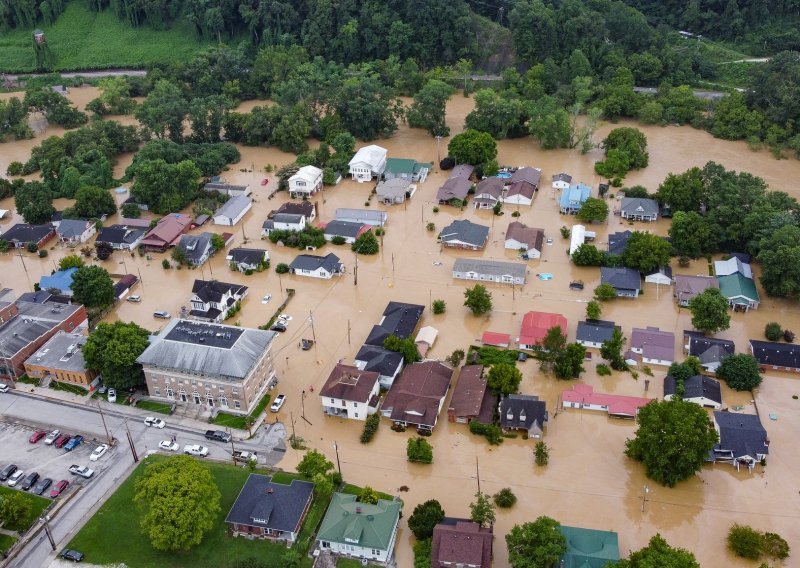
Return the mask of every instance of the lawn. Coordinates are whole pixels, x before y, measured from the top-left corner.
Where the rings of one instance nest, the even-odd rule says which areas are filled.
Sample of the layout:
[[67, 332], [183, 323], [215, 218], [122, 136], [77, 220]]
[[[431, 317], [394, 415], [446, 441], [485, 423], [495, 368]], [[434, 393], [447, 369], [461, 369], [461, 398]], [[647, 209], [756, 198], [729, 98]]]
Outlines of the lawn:
[[248, 419], [251, 425], [252, 425], [270, 402], [271, 395], [266, 393], [254, 408], [250, 415], [246, 416], [236, 415], [220, 411], [212, 421], [212, 424], [221, 426], [246, 430]]
[[[508, 349], [500, 349], [489, 346], [484, 346], [480, 347], [470, 346], [466, 358], [466, 364], [472, 364], [477, 363], [485, 366], [489, 366], [500, 363], [507, 363], [512, 365], [516, 365], [519, 351]], [[473, 362], [473, 352], [477, 352], [477, 359]]]
[[[363, 487], [347, 484], [341, 491], [341, 493], [349, 494], [354, 495], [358, 495]], [[379, 498], [390, 501], [391, 501], [395, 498], [391, 495], [378, 491]]]
[[150, 456], [132, 473], [67, 546], [85, 552], [87, 561], [95, 564], [118, 563], [123, 562], [130, 568], [225, 568], [242, 559], [258, 558], [268, 567], [283, 567], [282, 555], [287, 551], [285, 546], [267, 541], [229, 537], [224, 520], [237, 497], [250, 471], [246, 468], [211, 462], [202, 462], [211, 472], [222, 495], [216, 527], [206, 535], [202, 543], [190, 551], [182, 553], [167, 553], [154, 550], [145, 536], [138, 530], [139, 514], [133, 502], [135, 480], [143, 473], [147, 464], [153, 461], [168, 459], [164, 456]]
[[154, 401], [145, 400], [141, 400], [136, 403], [136, 408], [143, 409], [151, 411], [165, 414], [169, 414], [171, 409], [171, 405]]
[[89, 394], [87, 389], [80, 386], [68, 383], [63, 382], [51, 381], [48, 387], [54, 390], [70, 392], [81, 396], [85, 396]]
[[[71, 0], [53, 25], [43, 26], [49, 45], [56, 58], [55, 70], [62, 71], [124, 67], [144, 68], [147, 64], [187, 60], [196, 52], [210, 45], [207, 41], [199, 40], [185, 18], [179, 18], [171, 30], [158, 31], [145, 27], [133, 28], [118, 19], [110, 8], [98, 13], [88, 11], [85, 0]], [[27, 28], [13, 30], [0, 36], [0, 72], [31, 72], [36, 69], [31, 30]]]
[[31, 509], [26, 519], [18, 524], [10, 524], [3, 527], [6, 529], [16, 531], [22, 531], [29, 527], [40, 517], [42, 513], [52, 502], [51, 500], [18, 490], [0, 486], [0, 497], [9, 494], [19, 494], [24, 496], [31, 504]]
[[17, 539], [13, 537], [4, 534], [0, 534], [0, 554], [8, 550], [14, 543]]

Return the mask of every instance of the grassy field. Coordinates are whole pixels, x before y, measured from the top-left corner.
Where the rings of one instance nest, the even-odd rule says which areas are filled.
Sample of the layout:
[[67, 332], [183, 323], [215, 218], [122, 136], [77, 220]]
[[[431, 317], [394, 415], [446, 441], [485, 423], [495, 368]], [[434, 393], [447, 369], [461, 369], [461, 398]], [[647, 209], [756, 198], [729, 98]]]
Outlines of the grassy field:
[[31, 509], [27, 517], [20, 524], [10, 524], [3, 527], [6, 529], [16, 531], [21, 531], [26, 529], [32, 525], [41, 515], [44, 510], [51, 504], [51, 500], [18, 490], [0, 486], [0, 497], [9, 494], [22, 494], [31, 504]]
[[0, 534], [0, 553], [3, 553], [9, 549], [14, 543], [17, 539], [13, 537], [4, 534]]
[[170, 414], [171, 405], [154, 401], [145, 400], [141, 400], [136, 403], [136, 408], [143, 409], [164, 414]]
[[[71, 0], [66, 9], [53, 25], [43, 27], [51, 49], [56, 57], [55, 71], [63, 71], [125, 67], [143, 68], [149, 63], [187, 60], [195, 53], [211, 44], [196, 37], [193, 30], [185, 20], [178, 23], [170, 30], [156, 31], [146, 27], [136, 28], [130, 27], [120, 20], [109, 9], [97, 14], [86, 9], [84, 0]], [[35, 60], [30, 29], [17, 29], [0, 36], [0, 72], [31, 72], [35, 70]]]
[[133, 502], [135, 480], [144, 472], [147, 463], [166, 458], [162, 456], [152, 456], [147, 458], [117, 490], [67, 546], [84, 552], [87, 561], [96, 564], [116, 563], [123, 562], [131, 568], [224, 568], [244, 559], [259, 558], [265, 566], [278, 568], [283, 565], [282, 556], [286, 550], [285, 546], [266, 541], [229, 537], [224, 520], [250, 473], [249, 469], [210, 462], [202, 462], [211, 472], [222, 495], [220, 511], [215, 528], [206, 536], [200, 545], [186, 553], [164, 553], [154, 550], [147, 539], [139, 530], [139, 514]]
[[237, 415], [220, 411], [211, 422], [213, 424], [225, 427], [235, 428], [245, 430], [247, 426], [248, 419], [251, 425], [252, 425], [270, 402], [271, 397], [270, 393], [266, 393], [254, 408], [250, 415], [246, 416]]

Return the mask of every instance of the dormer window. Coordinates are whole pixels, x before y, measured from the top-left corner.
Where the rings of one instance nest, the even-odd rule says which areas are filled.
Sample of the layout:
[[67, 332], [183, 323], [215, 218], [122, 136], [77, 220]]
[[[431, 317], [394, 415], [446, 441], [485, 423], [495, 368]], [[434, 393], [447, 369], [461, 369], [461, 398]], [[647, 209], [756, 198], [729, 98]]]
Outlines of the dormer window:
[[507, 412], [506, 418], [508, 421], [512, 421], [514, 416], [513, 417], [513, 413], [511, 409], [510, 408]]
[[519, 418], [523, 423], [526, 419], [526, 414], [524, 410], [525, 409], [521, 410]]

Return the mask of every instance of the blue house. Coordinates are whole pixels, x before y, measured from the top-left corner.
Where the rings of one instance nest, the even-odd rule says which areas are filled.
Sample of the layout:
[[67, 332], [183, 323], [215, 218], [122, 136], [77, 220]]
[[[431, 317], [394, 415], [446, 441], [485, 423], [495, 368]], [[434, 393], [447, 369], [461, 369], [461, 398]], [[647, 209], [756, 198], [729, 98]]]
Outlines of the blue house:
[[576, 214], [583, 204], [590, 198], [591, 188], [583, 183], [577, 183], [570, 186], [562, 191], [560, 199], [560, 212], [563, 214]]
[[62, 270], [55, 272], [50, 276], [43, 276], [40, 280], [39, 285], [41, 290], [58, 290], [58, 293], [65, 296], [72, 296], [73, 294], [71, 287], [73, 281], [73, 277], [78, 268], [73, 267], [68, 269]]

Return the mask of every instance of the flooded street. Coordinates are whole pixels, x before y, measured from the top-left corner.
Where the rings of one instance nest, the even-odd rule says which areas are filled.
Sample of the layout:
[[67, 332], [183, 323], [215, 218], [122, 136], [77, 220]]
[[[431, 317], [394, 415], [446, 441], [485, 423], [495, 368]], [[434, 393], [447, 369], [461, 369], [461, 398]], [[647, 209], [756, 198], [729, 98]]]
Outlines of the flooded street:
[[[272, 349], [281, 381], [277, 390], [288, 397], [279, 418], [311, 447], [319, 449], [335, 462], [334, 441], [338, 444], [342, 473], [347, 481], [401, 496], [406, 505], [397, 548], [398, 567], [412, 566], [411, 534], [405, 522], [417, 503], [436, 497], [450, 516], [467, 516], [477, 486], [476, 457], [482, 491], [492, 493], [509, 486], [520, 499], [512, 509], [497, 511], [494, 567], [508, 568], [504, 537], [513, 525], [547, 514], [564, 524], [618, 531], [621, 556], [641, 547], [658, 531], [673, 545], [693, 550], [702, 566], [754, 566], [729, 555], [723, 542], [730, 524], [738, 522], [781, 534], [791, 545], [800, 542], [797, 435], [800, 431], [800, 401], [790, 398], [800, 392], [799, 379], [786, 374], [767, 375], [757, 394], [758, 407], [772, 444], [766, 473], [737, 472], [729, 465], [705, 466], [698, 476], [670, 490], [646, 479], [642, 467], [623, 456], [624, 441], [634, 433], [636, 424], [589, 411], [557, 411], [560, 393], [573, 385], [540, 373], [534, 360], [519, 364], [524, 376], [520, 391], [546, 399], [551, 419], [544, 438], [550, 449], [550, 464], [542, 469], [533, 464], [533, 442], [510, 438], [497, 448], [470, 434], [466, 425], [448, 423], [444, 412], [431, 439], [435, 461], [430, 467], [406, 462], [406, 441], [414, 432], [394, 433], [384, 420], [373, 443], [360, 445], [361, 422], [323, 416], [317, 393], [338, 359], [350, 362], [390, 300], [430, 305], [432, 300], [445, 299], [448, 312], [439, 316], [426, 309], [421, 324], [437, 327], [440, 335], [427, 357], [443, 359], [454, 350], [476, 344], [484, 330], [518, 334], [522, 316], [531, 309], [565, 314], [570, 341], [599, 280], [599, 270], [571, 266], [559, 228], [575, 220], [559, 214], [550, 175], [564, 171], [596, 190], [600, 179], [592, 170], [601, 150], [583, 156], [572, 150], [543, 151], [533, 139], [500, 141], [497, 160], [504, 165], [528, 165], [542, 168], [542, 187], [532, 207], [519, 206], [521, 223], [544, 229], [553, 242], [537, 261], [528, 262], [528, 283], [520, 289], [489, 284], [495, 307], [488, 316], [474, 318], [462, 304], [467, 282], [451, 279], [452, 261], [460, 256], [514, 260], [516, 254], [504, 249], [504, 232], [516, 207], [506, 206], [502, 216], [445, 206], [433, 214], [437, 188], [449, 174], [435, 169], [406, 205], [368, 207], [388, 210], [389, 218], [380, 255], [358, 258], [358, 285], [354, 283], [355, 256], [347, 246], [326, 245], [322, 253], [335, 252], [347, 266], [347, 275], [327, 281], [274, 273], [276, 263], [291, 262], [298, 252], [260, 240], [261, 223], [288, 197], [284, 192], [268, 200], [277, 183], [272, 174], [260, 173], [266, 164], [282, 166], [295, 157], [271, 148], [240, 147], [243, 159], [223, 174], [230, 182], [251, 184], [255, 204], [242, 223], [232, 229], [209, 225], [195, 231], [234, 232], [234, 245], [269, 249], [272, 269], [250, 276], [231, 271], [222, 253], [197, 270], [162, 269], [163, 253], [151, 258], [117, 252], [102, 265], [113, 274], [141, 274], [141, 304], [122, 302], [107, 319], [131, 320], [153, 331], [165, 325], [151, 316], [157, 308], [176, 314], [188, 304], [193, 279], [202, 278], [241, 283], [251, 288], [235, 321], [248, 328], [266, 323], [292, 288], [297, 291], [284, 311], [294, 317], [287, 332], [278, 336]], [[626, 184], [642, 184], [653, 192], [669, 171], [677, 173], [710, 160], [763, 177], [771, 187], [800, 198], [800, 160], [775, 161], [768, 152], [750, 152], [745, 143], [715, 140], [707, 133], [687, 127], [652, 127], [637, 125], [648, 137], [651, 166], [628, 177]], [[676, 333], [676, 357], [681, 360], [681, 330], [691, 328], [689, 311], [676, 308], [670, 288], [646, 284], [644, 295], [635, 300], [616, 300], [603, 305], [603, 319], [614, 320], [628, 337], [632, 328], [653, 325]], [[762, 338], [765, 323], [773, 320], [800, 333], [798, 303], [763, 297], [760, 309], [746, 314], [733, 314], [731, 328], [719, 336], [735, 340], [738, 352], [746, 349], [747, 338]], [[24, 251], [0, 255], [3, 286], [26, 292], [70, 250], [51, 241], [49, 257], [40, 259]], [[661, 398], [664, 369], [656, 367], [647, 393], [642, 373], [637, 381], [628, 373], [599, 378], [595, 372], [596, 352], [581, 380], [599, 391]], [[490, 226], [489, 244], [483, 252], [457, 252], [439, 247], [435, 234], [455, 219], [468, 219]], [[330, 221], [339, 207], [364, 208], [373, 185], [345, 181], [316, 195], [319, 220]], [[389, 156], [437, 161], [437, 143], [426, 132], [402, 127], [392, 139], [375, 142], [389, 149]], [[606, 224], [594, 226], [597, 247], [604, 248], [609, 233], [627, 229], [644, 229], [666, 234], [668, 222], [630, 225], [613, 216]], [[26, 161], [37, 139], [0, 144], [0, 172], [13, 160]], [[473, 101], [458, 94], [449, 101], [447, 121], [453, 134], [460, 132]], [[735, 393], [723, 386], [724, 406], [744, 405], [744, 412], [756, 412], [749, 393]], [[71, 89], [69, 97], [81, 106], [96, 96], [94, 88]], [[708, 274], [703, 259], [686, 268], [672, 267], [677, 274]], [[289, 449], [282, 467], [290, 470], [303, 454]], [[121, 156], [114, 172], [120, 177], [133, 155]], [[580, 278], [587, 284], [582, 292], [569, 291], [568, 282]], [[316, 337], [314, 349], [302, 352], [298, 341]], [[20, 218], [10, 215], [0, 223], [3, 232]], [[597, 142], [615, 125], [604, 124], [596, 136]], [[13, 199], [5, 199], [0, 208], [14, 210]], [[539, 281], [539, 272], [553, 273], [553, 280]], [[274, 295], [268, 306], [260, 303], [265, 292]], [[642, 513], [643, 486], [651, 488]], [[448, 139], [441, 139], [439, 154], [444, 158]], [[437, 232], [425, 231], [428, 222], [436, 223]], [[58, 200], [55, 207], [63, 210], [69, 200]], [[118, 204], [129, 196], [115, 194]], [[45, 135], [61, 133], [51, 126]]]

